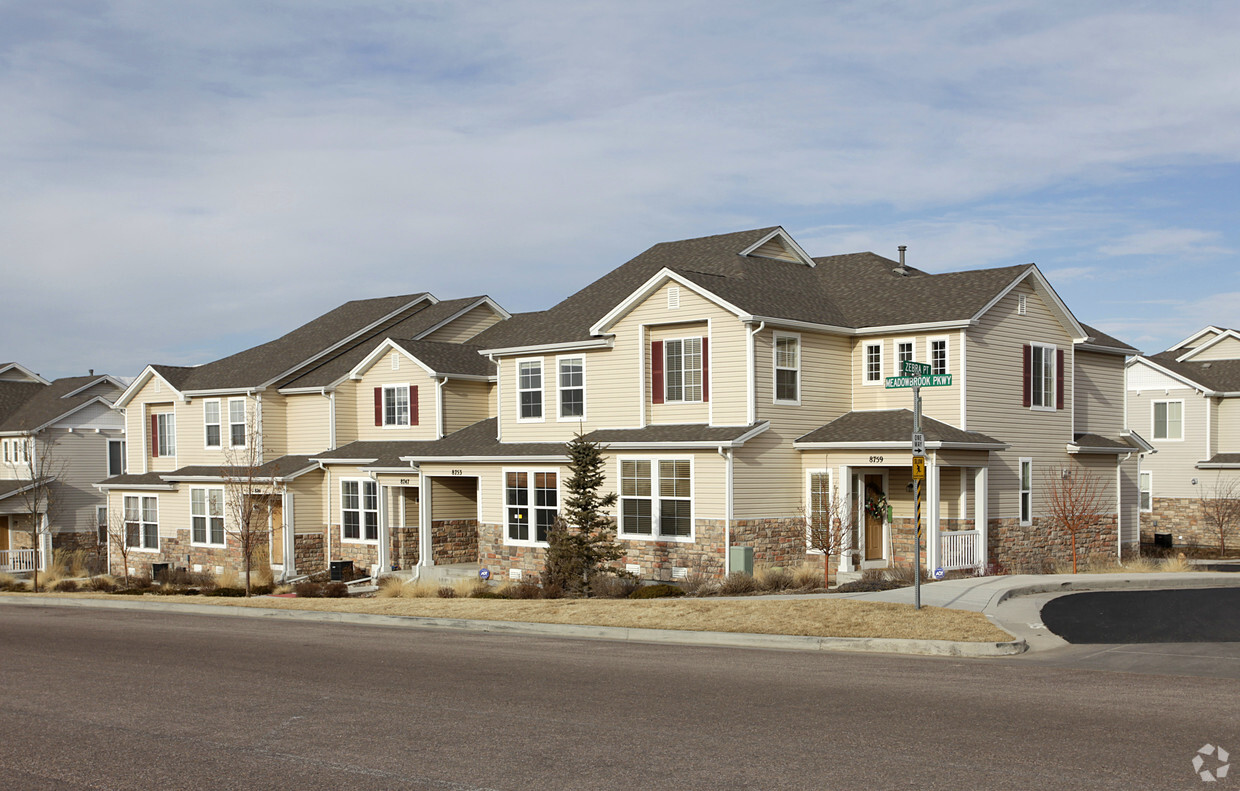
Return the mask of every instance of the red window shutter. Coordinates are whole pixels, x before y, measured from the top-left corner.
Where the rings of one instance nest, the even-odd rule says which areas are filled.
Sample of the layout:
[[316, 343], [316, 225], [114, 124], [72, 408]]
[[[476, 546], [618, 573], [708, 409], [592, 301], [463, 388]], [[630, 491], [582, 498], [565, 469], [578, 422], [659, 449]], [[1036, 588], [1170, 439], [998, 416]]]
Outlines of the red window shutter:
[[708, 338], [704, 337], [701, 340], [702, 389], [702, 399], [704, 402], [709, 401], [709, 366], [708, 343]]
[[1023, 406], [1028, 407], [1032, 405], [1031, 393], [1032, 385], [1031, 370], [1032, 372], [1032, 349], [1030, 345], [1026, 344], [1023, 348]]
[[410, 421], [411, 425], [419, 425], [418, 390], [418, 386], [410, 386]]
[[1065, 365], [1064, 350], [1061, 349], [1057, 351], [1057, 359], [1056, 363], [1057, 367], [1056, 378], [1056, 408], [1060, 410], [1064, 409], [1064, 371]]
[[374, 412], [375, 426], [382, 426], [384, 417], [383, 410], [383, 387], [374, 387]]
[[663, 341], [653, 341], [651, 345], [652, 395], [652, 404], [664, 404], [664, 368]]
[[151, 453], [152, 457], [158, 457], [159, 440], [158, 435], [158, 415], [150, 415], [151, 427]]

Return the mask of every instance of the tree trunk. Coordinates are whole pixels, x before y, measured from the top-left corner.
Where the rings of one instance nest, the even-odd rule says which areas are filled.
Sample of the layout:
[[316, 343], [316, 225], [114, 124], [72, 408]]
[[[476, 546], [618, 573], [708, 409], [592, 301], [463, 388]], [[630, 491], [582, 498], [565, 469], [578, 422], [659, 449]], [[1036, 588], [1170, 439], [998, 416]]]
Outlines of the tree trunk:
[[829, 573], [830, 575], [830, 553], [825, 551], [824, 552], [824, 588], [829, 590], [830, 586]]

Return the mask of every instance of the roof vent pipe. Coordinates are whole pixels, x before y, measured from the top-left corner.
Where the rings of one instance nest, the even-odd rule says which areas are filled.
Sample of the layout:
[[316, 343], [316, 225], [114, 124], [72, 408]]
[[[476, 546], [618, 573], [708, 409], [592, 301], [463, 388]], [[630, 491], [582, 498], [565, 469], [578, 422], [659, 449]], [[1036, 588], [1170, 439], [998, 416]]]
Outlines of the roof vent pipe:
[[902, 276], [908, 276], [909, 273], [905, 265], [905, 254], [907, 249], [907, 245], [898, 245], [899, 257], [899, 265], [895, 270], [896, 273]]

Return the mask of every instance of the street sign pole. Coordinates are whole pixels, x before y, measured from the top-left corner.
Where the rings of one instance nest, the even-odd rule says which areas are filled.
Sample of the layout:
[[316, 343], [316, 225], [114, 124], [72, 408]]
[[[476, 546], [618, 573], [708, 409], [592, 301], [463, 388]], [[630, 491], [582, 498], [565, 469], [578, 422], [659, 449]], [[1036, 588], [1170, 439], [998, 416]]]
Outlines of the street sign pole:
[[[914, 601], [916, 611], [921, 609], [920, 549], [921, 525], [920, 520], [921, 489], [922, 481], [915, 479], [914, 484], [914, 589]], [[921, 407], [920, 386], [913, 385], [914, 414], [913, 427], [914, 440], [913, 454], [917, 451], [917, 437], [921, 435], [920, 419], [921, 415]]]

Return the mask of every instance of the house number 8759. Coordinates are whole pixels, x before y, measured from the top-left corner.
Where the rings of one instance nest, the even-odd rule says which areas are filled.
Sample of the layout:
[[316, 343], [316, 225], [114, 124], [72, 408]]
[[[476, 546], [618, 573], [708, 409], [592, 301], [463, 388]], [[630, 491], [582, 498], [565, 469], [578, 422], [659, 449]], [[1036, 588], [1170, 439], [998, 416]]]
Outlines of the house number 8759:
[[869, 456], [869, 462], [877, 464], [878, 463], [883, 463], [885, 457], [881, 456]]

